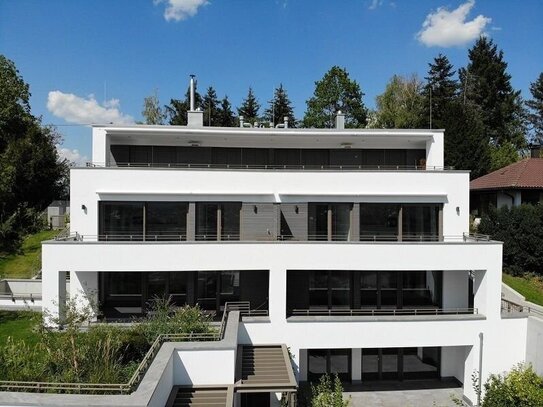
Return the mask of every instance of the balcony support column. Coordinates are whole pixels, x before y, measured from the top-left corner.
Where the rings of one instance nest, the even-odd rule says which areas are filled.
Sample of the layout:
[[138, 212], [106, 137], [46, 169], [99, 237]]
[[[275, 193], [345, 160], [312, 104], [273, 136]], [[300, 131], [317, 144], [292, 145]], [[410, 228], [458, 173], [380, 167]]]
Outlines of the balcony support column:
[[362, 378], [361, 376], [362, 372], [361, 370], [362, 354], [362, 348], [353, 348], [351, 351], [351, 379], [353, 384], [360, 383]]

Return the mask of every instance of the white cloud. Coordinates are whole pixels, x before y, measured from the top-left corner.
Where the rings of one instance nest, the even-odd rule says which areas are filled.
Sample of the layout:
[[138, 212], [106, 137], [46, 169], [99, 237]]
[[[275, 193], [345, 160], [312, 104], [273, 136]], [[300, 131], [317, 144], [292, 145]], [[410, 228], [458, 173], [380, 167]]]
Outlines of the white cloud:
[[73, 149], [63, 148], [57, 145], [57, 151], [59, 156], [61, 160], [65, 158], [68, 162], [73, 163], [77, 166], [84, 166], [89, 160], [87, 156], [81, 154], [78, 149]]
[[372, 0], [368, 8], [370, 10], [374, 10], [383, 5], [383, 1], [385, 0]]
[[420, 42], [429, 47], [434, 46], [447, 47], [463, 45], [475, 39], [484, 34], [485, 27], [491, 22], [491, 18], [479, 15], [470, 21], [465, 21], [475, 4], [475, 0], [468, 0], [466, 3], [462, 4], [456, 9], [450, 11], [445, 7], [441, 7], [427, 15], [421, 30], [415, 36]]
[[61, 118], [70, 123], [85, 124], [107, 124], [111, 123], [118, 124], [133, 124], [134, 120], [132, 116], [121, 113], [119, 109], [119, 99], [112, 99], [101, 104], [97, 102], [93, 95], [89, 95], [86, 99], [70, 93], [64, 93], [57, 90], [55, 91], [50, 91], [48, 95], [47, 106], [48, 110], [56, 116]]
[[199, 8], [210, 3], [206, 0], [154, 0], [154, 4], [157, 5], [163, 3], [167, 4], [164, 13], [164, 18], [168, 21], [179, 21], [184, 20], [197, 14]]

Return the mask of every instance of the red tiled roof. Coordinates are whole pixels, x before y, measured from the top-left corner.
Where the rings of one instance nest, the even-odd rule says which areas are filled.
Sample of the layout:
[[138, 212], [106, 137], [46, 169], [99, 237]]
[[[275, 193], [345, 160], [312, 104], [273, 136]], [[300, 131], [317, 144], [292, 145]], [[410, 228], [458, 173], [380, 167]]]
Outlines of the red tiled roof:
[[470, 190], [497, 189], [526, 188], [538, 188], [543, 189], [543, 158], [527, 158], [500, 169], [471, 181], [470, 186]]

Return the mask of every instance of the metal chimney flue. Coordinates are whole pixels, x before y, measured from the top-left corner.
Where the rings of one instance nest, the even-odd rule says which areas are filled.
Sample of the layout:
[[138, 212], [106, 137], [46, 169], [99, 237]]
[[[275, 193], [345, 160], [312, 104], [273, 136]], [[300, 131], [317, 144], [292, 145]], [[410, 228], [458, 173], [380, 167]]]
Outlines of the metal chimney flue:
[[189, 99], [190, 108], [187, 113], [187, 127], [195, 127], [199, 128], [203, 127], [203, 113], [200, 109], [196, 110], [195, 106], [196, 100], [195, 101], [196, 84], [195, 75], [190, 75], [190, 89], [189, 94], [190, 101]]
[[190, 76], [190, 111], [195, 111], [195, 76], [196, 75], [192, 74]]

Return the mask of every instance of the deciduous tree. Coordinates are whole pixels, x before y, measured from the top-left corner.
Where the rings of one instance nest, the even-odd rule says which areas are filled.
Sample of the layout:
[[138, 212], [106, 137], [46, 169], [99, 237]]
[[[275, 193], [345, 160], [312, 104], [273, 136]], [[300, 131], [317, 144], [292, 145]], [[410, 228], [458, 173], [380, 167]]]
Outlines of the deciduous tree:
[[22, 237], [35, 226], [38, 215], [52, 200], [64, 197], [66, 193], [67, 162], [59, 158], [56, 146], [60, 141], [60, 137], [54, 128], [42, 125], [40, 119], [32, 115], [29, 102], [30, 96], [29, 86], [24, 81], [12, 61], [0, 54], [0, 251], [12, 251], [18, 248]]
[[145, 124], [154, 125], [163, 125], [166, 117], [165, 110], [161, 108], [156, 88], [153, 94], [144, 98], [144, 101], [142, 114], [145, 120]]
[[367, 110], [362, 100], [363, 94], [359, 85], [355, 80], [351, 80], [346, 69], [334, 65], [324, 76], [320, 81], [316, 81], [314, 95], [307, 102], [307, 109], [303, 121], [303, 126], [311, 128], [331, 128], [335, 127], [335, 118], [338, 110], [345, 114], [345, 126], [348, 128], [362, 128], [366, 126], [367, 118]]
[[375, 126], [379, 128], [417, 128], [426, 127], [426, 121], [424, 115], [424, 105], [425, 99], [422, 94], [423, 84], [415, 74], [408, 78], [402, 76], [394, 75], [387, 85], [383, 94], [377, 96], [376, 101], [377, 106], [376, 115]]

